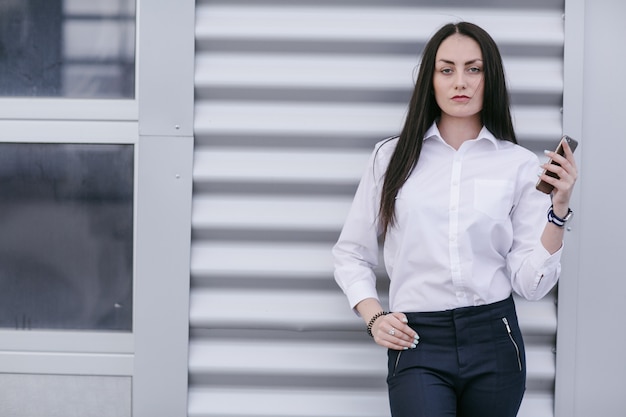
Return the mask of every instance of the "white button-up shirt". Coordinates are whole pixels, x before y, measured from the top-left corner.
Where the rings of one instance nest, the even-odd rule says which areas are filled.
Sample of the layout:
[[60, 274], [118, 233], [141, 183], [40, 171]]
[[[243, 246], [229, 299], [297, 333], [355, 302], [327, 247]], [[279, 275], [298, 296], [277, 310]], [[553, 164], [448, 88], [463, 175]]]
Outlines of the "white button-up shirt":
[[[546, 223], [546, 214], [550, 204], [549, 196], [534, 189], [540, 170], [538, 157], [530, 151], [510, 142], [497, 139], [484, 127], [476, 139], [464, 142], [457, 151], [443, 141], [435, 123], [426, 134], [418, 164], [396, 197], [396, 223], [389, 230], [384, 242], [384, 264], [390, 280], [389, 307], [391, 311], [416, 312], [439, 311], [461, 307], [487, 304], [503, 300], [514, 291], [528, 299], [538, 299], [546, 295], [557, 282], [560, 272], [560, 258], [562, 249], [550, 256], [539, 240]], [[375, 272], [379, 259], [379, 204], [384, 175], [397, 141], [393, 139], [378, 143], [362, 178], [340, 237], [333, 249], [335, 264], [335, 279], [347, 296], [351, 307], [368, 298], [378, 298]]]

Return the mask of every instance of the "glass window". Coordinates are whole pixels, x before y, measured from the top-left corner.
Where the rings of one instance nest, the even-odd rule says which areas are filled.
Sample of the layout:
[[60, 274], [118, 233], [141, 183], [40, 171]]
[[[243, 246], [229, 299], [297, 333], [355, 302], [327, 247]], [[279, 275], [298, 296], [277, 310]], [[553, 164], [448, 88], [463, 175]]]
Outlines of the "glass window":
[[11, 97], [116, 98], [134, 98], [135, 82], [135, 0], [0, 0], [0, 96]]
[[0, 327], [19, 329], [51, 329], [132, 330], [134, 155], [134, 145], [91, 144], [0, 143], [0, 263]]

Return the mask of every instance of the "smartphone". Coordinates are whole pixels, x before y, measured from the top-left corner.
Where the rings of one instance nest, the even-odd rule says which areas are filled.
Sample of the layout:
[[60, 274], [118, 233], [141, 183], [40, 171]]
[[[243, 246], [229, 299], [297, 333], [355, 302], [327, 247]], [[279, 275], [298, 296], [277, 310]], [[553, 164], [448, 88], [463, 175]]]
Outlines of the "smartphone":
[[[561, 139], [555, 151], [558, 155], [564, 156], [563, 142], [566, 141], [568, 144], [572, 152], [573, 153], [579, 143], [574, 139], [566, 135], [564, 135]], [[550, 184], [546, 183], [545, 181], [539, 180], [536, 185], [536, 189], [547, 194], [549, 194], [553, 191], [554, 187]], [[555, 174], [545, 169], [543, 173], [554, 178], [559, 178], [557, 174]], [[551, 159], [550, 159], [549, 163], [560, 166], [561, 165]]]

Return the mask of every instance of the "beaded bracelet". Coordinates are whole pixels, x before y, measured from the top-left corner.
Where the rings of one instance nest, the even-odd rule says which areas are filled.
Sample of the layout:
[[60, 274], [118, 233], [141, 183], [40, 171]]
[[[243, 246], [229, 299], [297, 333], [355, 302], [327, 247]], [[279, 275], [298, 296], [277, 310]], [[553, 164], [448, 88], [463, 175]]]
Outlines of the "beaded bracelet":
[[369, 320], [369, 321], [367, 325], [367, 332], [370, 337], [374, 337], [372, 333], [372, 327], [376, 320], [382, 316], [389, 314], [391, 312], [385, 311], [381, 311], [377, 313]]

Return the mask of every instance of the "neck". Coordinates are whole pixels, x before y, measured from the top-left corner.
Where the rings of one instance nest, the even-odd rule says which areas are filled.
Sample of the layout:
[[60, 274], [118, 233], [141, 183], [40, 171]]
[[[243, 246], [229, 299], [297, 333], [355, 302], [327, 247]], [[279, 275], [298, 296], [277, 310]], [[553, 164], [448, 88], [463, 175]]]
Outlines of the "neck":
[[443, 140], [455, 149], [459, 149], [463, 142], [476, 138], [482, 128], [482, 124], [479, 117], [461, 118], [450, 117], [449, 115], [442, 114], [441, 118], [437, 124], [438, 128]]

